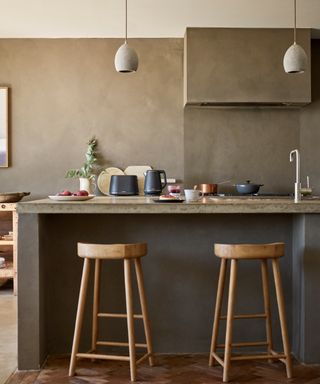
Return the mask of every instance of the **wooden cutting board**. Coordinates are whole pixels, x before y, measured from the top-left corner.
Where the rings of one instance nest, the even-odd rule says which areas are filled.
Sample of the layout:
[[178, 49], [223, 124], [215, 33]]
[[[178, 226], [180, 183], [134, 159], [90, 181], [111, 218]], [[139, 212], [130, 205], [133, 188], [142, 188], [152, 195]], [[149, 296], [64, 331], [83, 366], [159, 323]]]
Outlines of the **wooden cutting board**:
[[144, 195], [144, 180], [145, 178], [144, 173], [147, 171], [152, 169], [152, 167], [148, 165], [144, 165], [142, 166], [128, 166], [124, 171], [125, 174], [128, 175], [136, 175], [138, 179], [139, 196], [140, 195]]

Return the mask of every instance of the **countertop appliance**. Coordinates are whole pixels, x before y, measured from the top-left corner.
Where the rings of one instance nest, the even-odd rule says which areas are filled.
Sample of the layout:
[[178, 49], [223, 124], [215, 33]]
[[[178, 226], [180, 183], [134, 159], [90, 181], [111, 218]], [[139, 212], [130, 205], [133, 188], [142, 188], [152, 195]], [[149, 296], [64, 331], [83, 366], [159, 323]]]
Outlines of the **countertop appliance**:
[[[166, 174], [164, 170], [149, 170], [145, 173], [145, 177], [144, 190], [145, 195], [149, 195], [153, 196], [160, 195], [162, 191], [165, 187], [167, 185], [167, 181]], [[162, 182], [161, 175], [163, 176], [163, 180]]]
[[138, 180], [136, 175], [112, 175], [111, 178], [109, 192], [110, 195], [119, 196], [134, 196], [139, 194], [138, 184]]

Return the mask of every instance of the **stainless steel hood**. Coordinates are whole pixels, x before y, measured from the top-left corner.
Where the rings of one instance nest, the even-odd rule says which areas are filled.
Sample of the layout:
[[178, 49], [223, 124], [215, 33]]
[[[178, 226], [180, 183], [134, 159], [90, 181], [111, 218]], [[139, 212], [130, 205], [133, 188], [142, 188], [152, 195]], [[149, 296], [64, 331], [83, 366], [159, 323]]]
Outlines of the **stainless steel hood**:
[[298, 29], [298, 40], [305, 50], [309, 58], [309, 66], [305, 74], [289, 75], [284, 72], [282, 63], [283, 55], [292, 39], [292, 29], [220, 28], [188, 28], [185, 35], [184, 46], [184, 106], [211, 108], [298, 108], [311, 102], [310, 39], [310, 29]]

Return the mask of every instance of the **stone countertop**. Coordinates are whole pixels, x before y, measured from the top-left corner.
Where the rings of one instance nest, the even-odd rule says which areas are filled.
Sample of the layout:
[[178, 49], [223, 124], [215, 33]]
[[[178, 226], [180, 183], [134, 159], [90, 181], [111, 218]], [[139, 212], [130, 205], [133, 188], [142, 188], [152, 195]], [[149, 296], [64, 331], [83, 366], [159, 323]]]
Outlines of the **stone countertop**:
[[275, 197], [269, 198], [256, 198], [232, 197], [228, 198], [212, 197], [207, 197], [202, 199], [197, 202], [167, 203], [156, 203], [153, 198], [140, 196], [134, 197], [106, 197], [96, 197], [87, 201], [54, 201], [48, 198], [44, 199], [17, 203], [17, 209], [18, 213], [23, 214], [29, 213], [34, 214], [217, 214], [258, 213], [283, 213], [287, 214], [298, 213], [320, 213], [320, 198], [309, 198], [295, 204], [292, 198]]

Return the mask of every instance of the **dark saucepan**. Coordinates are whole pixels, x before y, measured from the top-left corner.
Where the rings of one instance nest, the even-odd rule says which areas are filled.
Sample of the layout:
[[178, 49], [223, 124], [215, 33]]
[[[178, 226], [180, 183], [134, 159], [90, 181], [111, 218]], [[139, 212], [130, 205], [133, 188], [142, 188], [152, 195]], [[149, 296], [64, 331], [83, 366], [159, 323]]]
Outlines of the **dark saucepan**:
[[250, 180], [248, 180], [244, 183], [241, 183], [235, 184], [236, 189], [239, 194], [257, 194], [261, 186], [263, 186], [263, 184], [255, 184], [250, 182]]

